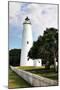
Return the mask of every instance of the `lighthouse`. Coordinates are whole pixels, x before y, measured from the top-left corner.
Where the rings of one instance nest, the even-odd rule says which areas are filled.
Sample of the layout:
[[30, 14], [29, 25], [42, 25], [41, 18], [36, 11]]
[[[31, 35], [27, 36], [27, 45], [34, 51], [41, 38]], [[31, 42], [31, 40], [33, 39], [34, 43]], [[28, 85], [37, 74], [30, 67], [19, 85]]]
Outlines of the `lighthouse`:
[[24, 23], [23, 21], [23, 26], [22, 39], [22, 46], [21, 55], [20, 66], [33, 66], [33, 61], [34, 60], [30, 59], [29, 60], [28, 53], [33, 44], [32, 34], [32, 30], [31, 27], [32, 29], [31, 24], [32, 26], [30, 19], [27, 17], [26, 16]]

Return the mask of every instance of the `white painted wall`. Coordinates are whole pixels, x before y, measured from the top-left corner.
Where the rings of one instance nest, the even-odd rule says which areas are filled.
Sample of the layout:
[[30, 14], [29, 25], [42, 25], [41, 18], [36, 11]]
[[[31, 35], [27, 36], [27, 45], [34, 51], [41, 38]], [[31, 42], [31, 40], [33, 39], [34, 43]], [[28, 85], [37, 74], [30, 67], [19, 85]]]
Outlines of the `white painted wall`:
[[40, 59], [35, 59], [34, 62], [34, 66], [42, 66], [42, 60]]
[[34, 63], [32, 59], [29, 59], [29, 61], [27, 61], [26, 66], [34, 66]]

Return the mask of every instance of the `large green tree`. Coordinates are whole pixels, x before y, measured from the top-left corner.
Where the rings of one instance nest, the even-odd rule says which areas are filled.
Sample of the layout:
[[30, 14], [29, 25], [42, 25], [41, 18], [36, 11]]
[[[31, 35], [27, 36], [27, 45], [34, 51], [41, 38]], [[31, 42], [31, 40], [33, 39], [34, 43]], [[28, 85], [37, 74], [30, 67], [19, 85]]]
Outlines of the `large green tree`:
[[46, 64], [44, 65], [48, 65], [50, 67], [51, 64], [54, 64], [55, 72], [57, 68], [56, 67], [56, 61], [58, 61], [58, 30], [54, 28], [48, 28], [44, 31], [43, 36], [39, 36], [37, 41], [35, 41], [33, 45], [28, 54], [29, 57], [35, 59], [39, 58], [43, 60], [42, 61]]

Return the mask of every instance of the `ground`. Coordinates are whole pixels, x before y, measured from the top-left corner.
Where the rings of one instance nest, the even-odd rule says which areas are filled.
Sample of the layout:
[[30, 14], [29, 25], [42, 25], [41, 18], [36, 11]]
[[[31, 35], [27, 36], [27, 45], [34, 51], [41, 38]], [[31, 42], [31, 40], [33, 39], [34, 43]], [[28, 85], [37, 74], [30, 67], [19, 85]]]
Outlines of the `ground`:
[[20, 88], [24, 88], [31, 87], [31, 85], [29, 84], [24, 80], [20, 77], [14, 72], [10, 69], [9, 70], [9, 76], [8, 87], [9, 89]]
[[56, 73], [52, 70], [45, 70], [41, 69], [43, 70], [36, 70], [38, 71], [34, 70], [35, 71], [29, 71], [31, 72], [40, 76], [41, 76], [54, 80], [58, 80], [58, 73]]
[[[54, 72], [54, 68], [49, 69], [51, 70], [46, 70], [44, 66], [40, 67], [28, 66], [20, 66], [16, 67], [16, 68], [28, 71], [35, 74], [48, 78], [54, 80], [58, 80], [58, 73]], [[9, 89], [12, 88], [22, 88], [33, 87], [29, 84], [24, 80], [20, 77], [14, 72], [10, 69], [9, 70]]]
[[54, 68], [50, 68], [49, 70], [46, 70], [44, 66], [40, 67], [39, 66], [37, 67], [31, 66], [27, 66], [23, 67], [25, 66], [19, 66], [21, 67], [17, 67], [17, 68], [28, 71], [35, 74], [48, 78], [54, 80], [58, 80], [58, 73], [54, 72]]

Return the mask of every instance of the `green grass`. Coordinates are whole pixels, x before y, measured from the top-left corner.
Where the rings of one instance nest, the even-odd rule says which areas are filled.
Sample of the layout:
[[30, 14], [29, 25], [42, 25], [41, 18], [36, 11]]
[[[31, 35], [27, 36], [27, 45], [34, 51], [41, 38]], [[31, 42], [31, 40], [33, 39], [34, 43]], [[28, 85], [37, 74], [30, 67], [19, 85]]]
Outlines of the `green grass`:
[[41, 76], [54, 80], [58, 80], [58, 73], [54, 72], [54, 69], [52, 68], [49, 70], [43, 69], [45, 68], [41, 68], [36, 70], [31, 70], [30, 72], [38, 75]]
[[54, 72], [54, 68], [53, 67], [49, 69], [51, 70], [46, 70], [44, 66], [41, 67], [37, 66], [38, 67], [30, 66], [18, 66], [20, 67], [15, 67], [19, 69], [25, 70], [38, 75], [41, 76], [54, 80], [58, 80], [58, 73], [56, 73]]
[[10, 69], [9, 70], [9, 75], [8, 88], [11, 89], [18, 88], [22, 88], [33, 87], [29, 84], [24, 80], [20, 77], [14, 72]]
[[41, 69], [46, 67], [42, 66], [41, 67], [39, 66], [35, 67], [37, 66], [17, 66], [16, 68], [24, 70], [36, 70]]
[[41, 76], [54, 80], [58, 80], [58, 73], [52, 72], [46, 72], [48, 71], [43, 72], [39, 71], [40, 72], [34, 71], [32, 72], [31, 70], [31, 72], [40, 76]]

